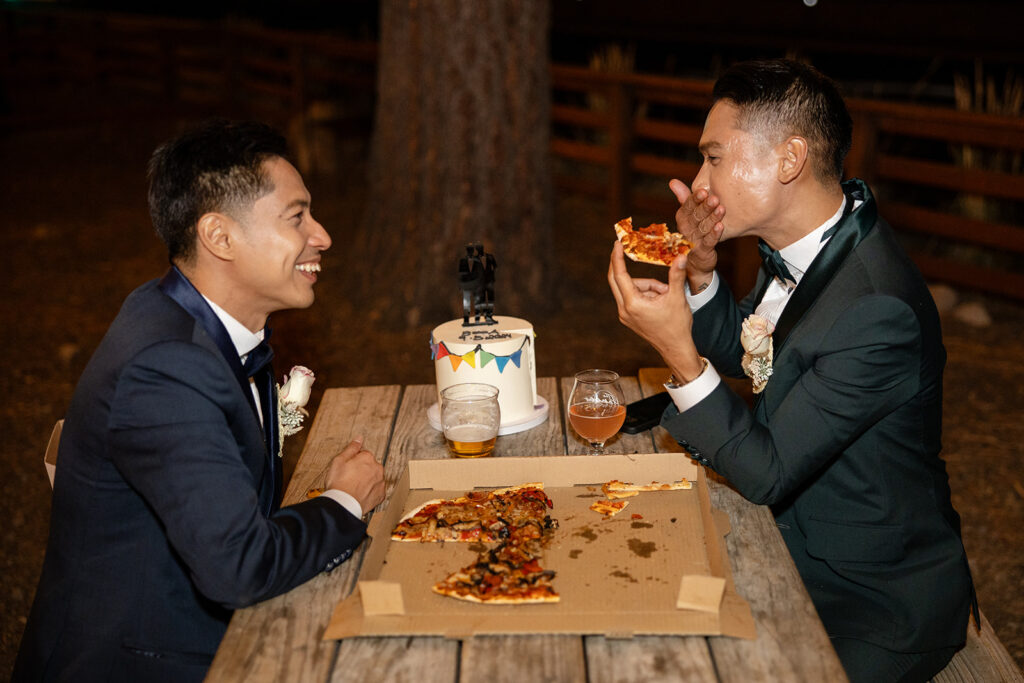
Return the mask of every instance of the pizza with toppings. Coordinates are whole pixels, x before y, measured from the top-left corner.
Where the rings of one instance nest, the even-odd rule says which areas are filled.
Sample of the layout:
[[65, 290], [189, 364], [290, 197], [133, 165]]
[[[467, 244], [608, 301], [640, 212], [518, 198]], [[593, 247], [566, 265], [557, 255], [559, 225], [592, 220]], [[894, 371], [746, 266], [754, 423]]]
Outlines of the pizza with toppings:
[[556, 572], [542, 568], [539, 562], [540, 551], [544, 543], [540, 539], [527, 538], [514, 534], [510, 539], [498, 546], [480, 553], [474, 562], [434, 585], [433, 591], [442, 595], [468, 601], [489, 604], [517, 604], [558, 602], [560, 597], [551, 584]]
[[609, 499], [625, 498], [635, 496], [640, 492], [653, 491], [683, 490], [692, 488], [692, 484], [684, 477], [678, 481], [669, 483], [661, 483], [653, 482], [647, 485], [641, 485], [615, 480], [610, 481], [602, 485], [602, 491]]
[[617, 222], [614, 227], [617, 237], [622, 244], [625, 254], [634, 261], [658, 265], [670, 266], [677, 256], [686, 255], [693, 245], [679, 233], [670, 231], [665, 223], [658, 223], [642, 228], [634, 228], [630, 217]]
[[405, 515], [392, 532], [392, 539], [398, 541], [439, 542], [443, 541], [497, 543], [479, 553], [475, 561], [434, 585], [432, 590], [442, 595], [468, 601], [489, 604], [517, 604], [559, 601], [559, 597], [551, 584], [556, 572], [543, 569], [539, 563], [543, 548], [549, 543], [558, 524], [546, 513], [553, 505], [539, 482], [486, 492], [474, 491], [454, 499], [428, 501]]

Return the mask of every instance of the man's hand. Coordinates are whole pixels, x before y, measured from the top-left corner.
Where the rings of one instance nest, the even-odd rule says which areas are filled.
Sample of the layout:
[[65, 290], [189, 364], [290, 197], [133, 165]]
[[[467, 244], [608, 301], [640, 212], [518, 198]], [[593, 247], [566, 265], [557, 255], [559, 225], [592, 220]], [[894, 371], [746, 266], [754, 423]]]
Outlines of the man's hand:
[[327, 488], [341, 490], [356, 498], [364, 512], [368, 512], [383, 501], [385, 489], [382, 466], [376, 461], [370, 452], [362, 448], [362, 438], [356, 438], [340, 453], [330, 463], [327, 475]]
[[725, 215], [725, 210], [718, 198], [702, 188], [692, 193], [686, 185], [677, 179], [672, 179], [668, 185], [681, 205], [675, 214], [677, 230], [694, 245], [687, 258], [687, 277], [689, 281], [691, 293], [697, 294], [710, 284], [717, 262], [717, 254], [716, 247], [723, 234], [724, 228], [722, 221]]
[[661, 356], [677, 378], [688, 382], [695, 378], [703, 371], [703, 363], [692, 340], [692, 314], [684, 292], [686, 256], [677, 257], [669, 271], [668, 284], [650, 279], [633, 279], [627, 271], [621, 243], [616, 241], [613, 247], [608, 274], [608, 281], [617, 304], [620, 321], [650, 343]]

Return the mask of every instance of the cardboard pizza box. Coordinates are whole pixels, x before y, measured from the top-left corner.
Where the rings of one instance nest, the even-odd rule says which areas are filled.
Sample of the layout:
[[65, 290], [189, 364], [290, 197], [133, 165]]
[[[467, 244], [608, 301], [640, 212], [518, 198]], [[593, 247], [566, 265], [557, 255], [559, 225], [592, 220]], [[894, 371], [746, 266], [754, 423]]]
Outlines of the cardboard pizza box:
[[[542, 633], [599, 634], [614, 637], [654, 634], [725, 635], [754, 639], [756, 634], [749, 606], [735, 591], [723, 538], [728, 531], [728, 517], [712, 508], [703, 471], [682, 453], [409, 461], [386, 509], [374, 516], [369, 529], [370, 544], [359, 574], [358, 588], [336, 607], [324, 639], [358, 636], [438, 635], [455, 638], [489, 634]], [[559, 603], [514, 605], [477, 604], [438, 595], [431, 590], [432, 585], [473, 561], [481, 548], [480, 544], [394, 542], [389, 535], [404, 513], [430, 499], [457, 497], [470, 490], [494, 488], [541, 481], [554, 506], [549, 513], [560, 525], [539, 563], [556, 572], [554, 587], [561, 597]], [[640, 484], [677, 481], [683, 476], [695, 484], [691, 490], [641, 492], [618, 514], [608, 519], [588, 508], [593, 502], [604, 499], [600, 485], [614, 479]]]

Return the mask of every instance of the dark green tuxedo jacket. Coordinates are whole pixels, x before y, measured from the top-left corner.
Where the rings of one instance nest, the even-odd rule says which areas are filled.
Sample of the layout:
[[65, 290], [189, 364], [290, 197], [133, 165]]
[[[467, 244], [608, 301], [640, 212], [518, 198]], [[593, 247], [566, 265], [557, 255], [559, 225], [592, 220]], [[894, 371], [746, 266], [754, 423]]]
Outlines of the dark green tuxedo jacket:
[[[812, 264], [786, 306], [774, 333], [774, 372], [751, 412], [744, 401], [722, 383], [700, 403], [682, 414], [670, 404], [662, 424], [701, 462], [719, 472], [750, 501], [771, 505], [787, 545], [830, 636], [859, 638], [901, 652], [925, 651], [963, 643], [973, 590], [944, 464], [940, 457], [942, 378], [945, 356], [938, 314], [921, 275], [899, 245], [889, 225], [878, 219], [875, 202], [863, 182], [844, 183], [846, 194], [865, 202], [846, 218]], [[698, 349], [723, 374], [742, 378], [740, 332], [742, 319], [754, 310], [768, 282], [763, 268], [753, 291], [738, 305], [725, 285], [695, 315], [693, 330]]]

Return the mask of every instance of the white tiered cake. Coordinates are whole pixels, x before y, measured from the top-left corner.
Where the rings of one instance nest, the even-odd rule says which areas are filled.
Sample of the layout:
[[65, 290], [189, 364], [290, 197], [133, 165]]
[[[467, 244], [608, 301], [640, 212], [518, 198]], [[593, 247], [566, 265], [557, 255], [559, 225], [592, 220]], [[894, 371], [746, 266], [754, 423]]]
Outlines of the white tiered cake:
[[[536, 393], [535, 333], [529, 321], [514, 317], [498, 316], [490, 323], [465, 324], [463, 319], [451, 320], [435, 328], [431, 336], [431, 356], [434, 361], [438, 394], [450, 385], [464, 383], [481, 383], [493, 385], [499, 389], [498, 399], [501, 412], [501, 428], [498, 434], [506, 434], [524, 430], [543, 422], [548, 414], [547, 402]], [[435, 416], [428, 412], [428, 417], [439, 426]]]

